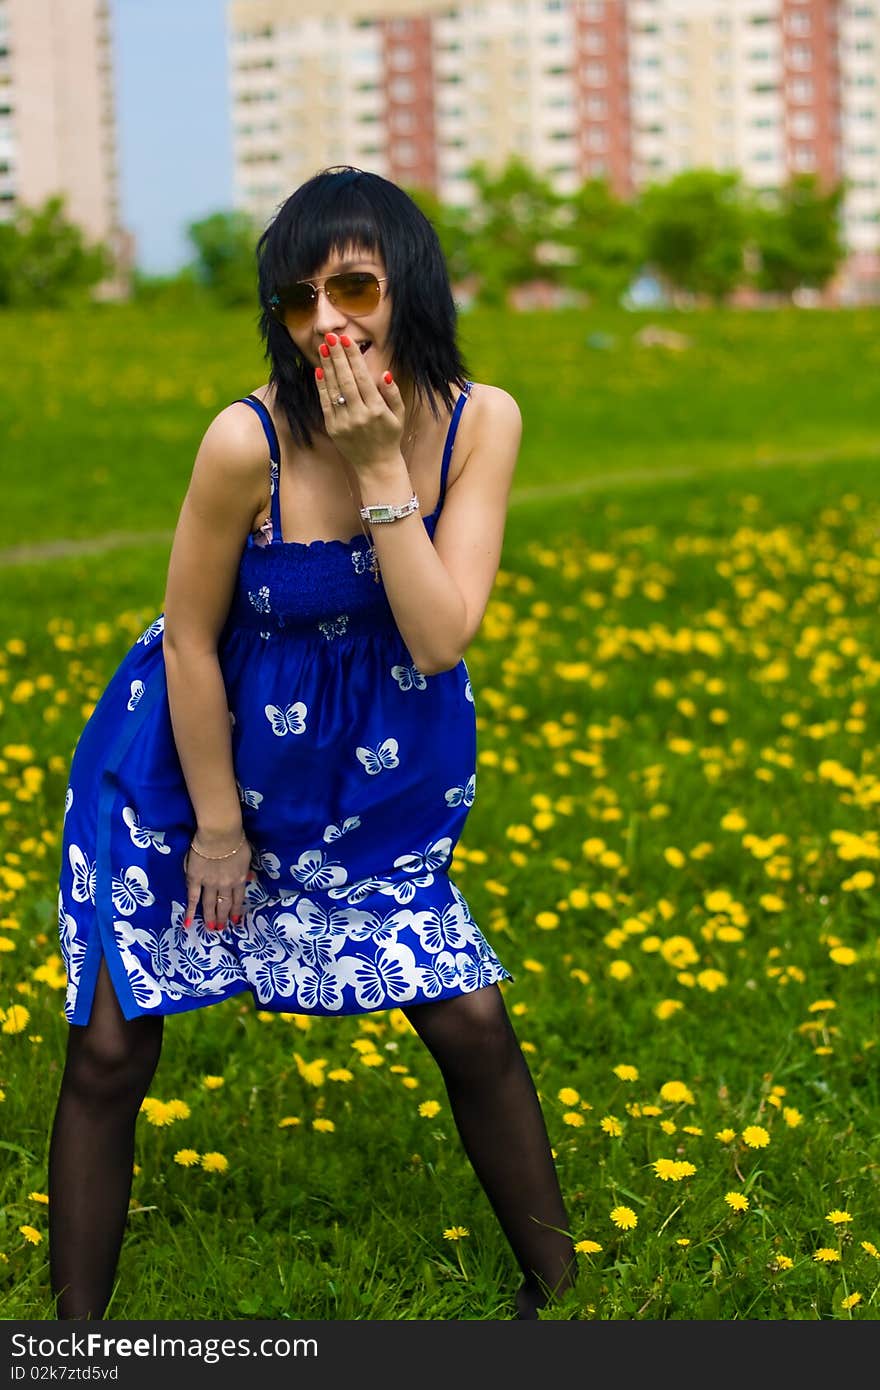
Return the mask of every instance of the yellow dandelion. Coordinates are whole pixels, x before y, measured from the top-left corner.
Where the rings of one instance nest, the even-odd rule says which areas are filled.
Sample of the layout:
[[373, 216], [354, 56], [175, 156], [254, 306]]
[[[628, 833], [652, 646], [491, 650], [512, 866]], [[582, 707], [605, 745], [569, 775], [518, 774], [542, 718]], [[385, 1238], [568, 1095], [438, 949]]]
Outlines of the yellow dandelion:
[[782, 1113], [785, 1124], [790, 1128], [794, 1128], [802, 1124], [803, 1116], [795, 1107], [783, 1107]]
[[792, 1258], [784, 1254], [778, 1254], [773, 1261], [773, 1268], [779, 1271], [783, 1271], [790, 1270], [793, 1266], [793, 1262]]
[[757, 1149], [767, 1147], [770, 1142], [770, 1136], [768, 1131], [762, 1126], [752, 1125], [743, 1130], [742, 1135], [743, 1142], [749, 1147]]
[[600, 1120], [600, 1126], [604, 1133], [612, 1137], [620, 1137], [622, 1134], [622, 1126], [620, 1121], [614, 1115], [607, 1115]]
[[228, 1159], [220, 1152], [213, 1151], [204, 1153], [201, 1160], [201, 1165], [206, 1171], [219, 1172], [225, 1172], [228, 1168]]
[[335, 1131], [335, 1125], [332, 1120], [324, 1118], [315, 1118], [312, 1123], [312, 1127], [315, 1131], [331, 1133]]
[[836, 964], [846, 967], [853, 965], [858, 959], [856, 951], [851, 948], [844, 946], [838, 946], [831, 949], [829, 953], [830, 959]]
[[574, 1247], [577, 1252], [585, 1254], [593, 1254], [600, 1253], [603, 1248], [602, 1244], [596, 1241], [588, 1239], [584, 1239], [575, 1243]]
[[190, 1148], [185, 1148], [177, 1151], [174, 1155], [174, 1162], [184, 1167], [191, 1167], [199, 1164], [201, 1156], [198, 1151]]
[[630, 1207], [621, 1205], [613, 1208], [610, 1213], [610, 1219], [615, 1226], [622, 1230], [632, 1230], [638, 1225], [638, 1219], [635, 1213]]
[[682, 1247], [688, 1247], [691, 1242], [689, 1237], [676, 1238], [676, 1244]]
[[621, 959], [617, 959], [609, 963], [608, 972], [612, 979], [619, 981], [623, 981], [629, 979], [633, 973], [633, 967], [626, 961]]
[[694, 1095], [686, 1084], [678, 1080], [665, 1083], [660, 1087], [660, 1096], [662, 1100], [672, 1103], [681, 1103], [694, 1104]]
[[845, 1210], [835, 1209], [826, 1214], [825, 1220], [834, 1225], [844, 1224], [853, 1221], [852, 1215]]
[[813, 1261], [824, 1263], [832, 1263], [839, 1262], [841, 1258], [839, 1251], [828, 1247], [822, 1247], [815, 1251], [813, 1257]]
[[42, 1241], [43, 1237], [40, 1231], [29, 1225], [23, 1225], [18, 1228], [20, 1232], [29, 1243], [36, 1245]]
[[563, 1104], [569, 1106], [575, 1105], [579, 1102], [580, 1098], [579, 1092], [573, 1088], [569, 1087], [562, 1087], [557, 1094], [557, 1099]]
[[28, 1194], [30, 1199], [42, 1204], [49, 1204], [49, 1195], [38, 1191], [33, 1191]]
[[454, 1226], [444, 1230], [443, 1235], [445, 1239], [452, 1241], [457, 1241], [469, 1235], [470, 1233], [469, 1228], [462, 1226]]
[[535, 922], [538, 927], [545, 930], [551, 930], [559, 926], [560, 919], [559, 914], [552, 911], [546, 910], [538, 913], [535, 918]]
[[419, 1115], [428, 1118], [432, 1118], [440, 1112], [441, 1106], [436, 1100], [428, 1100], [420, 1103], [418, 1109]]
[[[0, 1030], [5, 1034], [17, 1034], [24, 1031], [30, 1019], [30, 1011], [22, 1005], [14, 1004], [6, 1010], [0, 1008]], [[23, 880], [22, 887], [25, 881]]]
[[221, 1088], [225, 1083], [225, 1077], [217, 1075], [205, 1075], [202, 1079], [202, 1083], [205, 1088], [211, 1090], [215, 1090]]
[[880, 1259], [880, 1251], [876, 1245], [870, 1241], [866, 1240], [861, 1242], [861, 1248], [865, 1250], [870, 1255], [875, 1258]]
[[687, 861], [685, 856], [679, 848], [671, 846], [664, 849], [664, 858], [669, 865], [674, 868], [680, 868], [684, 866]]
[[736, 1131], [728, 1127], [718, 1131], [714, 1137], [720, 1142], [724, 1144], [729, 1144], [735, 1140], [736, 1136]]
[[[354, 1078], [354, 1074], [347, 1068], [335, 1068], [328, 1073], [328, 1080], [336, 1082], [345, 1083], [351, 1082]], [[393, 1071], [397, 1069], [393, 1067], [389, 1069]]]
[[845, 1310], [849, 1310], [858, 1305], [862, 1300], [862, 1293], [855, 1291], [842, 1299], [840, 1306]]
[[621, 1064], [614, 1067], [613, 1071], [620, 1081], [633, 1082], [639, 1080], [639, 1072], [636, 1067], [628, 1064]]
[[749, 1199], [744, 1195], [735, 1191], [731, 1191], [725, 1194], [724, 1199], [725, 1203], [733, 1210], [738, 1211], [744, 1211], [748, 1209], [749, 1205]]
[[191, 1112], [190, 1107], [183, 1101], [179, 1099], [172, 1099], [167, 1102], [167, 1111], [172, 1120], [189, 1118]]
[[666, 999], [659, 1002], [654, 1009], [654, 1014], [660, 1021], [664, 1021], [680, 1011], [684, 1006], [681, 1001], [672, 999]]
[[581, 1127], [584, 1123], [583, 1115], [576, 1111], [568, 1111], [563, 1114], [562, 1118], [564, 1123], [572, 1127]]
[[283, 1128], [299, 1126], [301, 1123], [301, 1119], [296, 1116], [285, 1116], [280, 1119], [277, 1127]]

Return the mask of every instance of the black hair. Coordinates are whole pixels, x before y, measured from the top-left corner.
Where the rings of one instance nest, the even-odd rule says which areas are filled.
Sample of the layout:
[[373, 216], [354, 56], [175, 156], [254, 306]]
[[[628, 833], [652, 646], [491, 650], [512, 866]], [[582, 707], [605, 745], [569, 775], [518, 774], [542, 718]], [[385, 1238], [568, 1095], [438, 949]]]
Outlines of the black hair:
[[454, 400], [450, 382], [462, 388], [469, 375], [456, 340], [457, 314], [444, 255], [433, 224], [403, 188], [377, 174], [348, 165], [325, 167], [301, 185], [282, 203], [258, 239], [256, 251], [260, 308], [259, 327], [270, 369], [270, 381], [297, 445], [312, 447], [312, 431], [326, 433], [313, 367], [302, 357], [284, 325], [274, 318], [268, 304], [279, 287], [313, 276], [332, 253], [341, 254], [350, 246], [380, 255], [386, 269], [385, 293], [391, 294], [390, 344], [392, 352], [391, 369], [396, 379], [410, 378], [417, 398], [426, 400], [436, 420], [439, 416], [435, 395], [452, 411]]

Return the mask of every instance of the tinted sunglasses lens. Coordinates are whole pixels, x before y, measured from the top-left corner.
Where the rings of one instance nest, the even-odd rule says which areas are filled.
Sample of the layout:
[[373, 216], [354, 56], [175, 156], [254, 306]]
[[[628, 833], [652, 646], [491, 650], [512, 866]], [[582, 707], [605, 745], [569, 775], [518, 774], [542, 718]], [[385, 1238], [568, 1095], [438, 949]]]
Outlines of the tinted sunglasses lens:
[[373, 274], [365, 272], [349, 272], [328, 277], [325, 283], [325, 288], [332, 303], [345, 312], [354, 315], [367, 314], [376, 308], [380, 299], [380, 285], [378, 280]]
[[303, 281], [279, 290], [270, 302], [274, 316], [281, 321], [295, 326], [305, 324], [312, 315], [317, 298], [317, 294], [313, 286]]

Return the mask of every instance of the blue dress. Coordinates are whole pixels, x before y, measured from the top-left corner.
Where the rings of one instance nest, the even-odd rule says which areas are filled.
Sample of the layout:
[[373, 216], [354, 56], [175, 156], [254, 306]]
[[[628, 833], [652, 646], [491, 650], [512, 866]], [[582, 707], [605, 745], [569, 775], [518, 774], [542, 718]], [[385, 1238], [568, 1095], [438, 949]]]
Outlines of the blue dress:
[[[247, 539], [218, 653], [230, 710], [233, 759], [244, 825], [255, 855], [241, 923], [209, 931], [200, 910], [185, 929], [186, 886], [183, 861], [196, 824], [172, 734], [163, 655], [163, 615], [151, 622], [123, 659], [89, 718], [74, 751], [66, 798], [59, 898], [59, 936], [68, 978], [64, 1016], [73, 1024], [88, 1023], [102, 954], [125, 1018], [180, 1013], [250, 990], [259, 1009], [317, 1015], [356, 1014], [454, 997], [512, 977], [482, 934], [447, 869], [476, 794], [476, 722], [473, 692], [465, 662], [429, 677], [417, 670], [401, 637], [383, 587], [371, 574], [369, 538], [289, 543], [282, 538], [279, 501], [280, 448], [271, 418], [261, 400], [243, 398], [260, 416], [270, 451], [271, 513], [263, 532]], [[443, 452], [439, 504], [422, 522], [432, 537], [443, 502], [456, 428], [470, 389], [469, 381], [455, 404]]]

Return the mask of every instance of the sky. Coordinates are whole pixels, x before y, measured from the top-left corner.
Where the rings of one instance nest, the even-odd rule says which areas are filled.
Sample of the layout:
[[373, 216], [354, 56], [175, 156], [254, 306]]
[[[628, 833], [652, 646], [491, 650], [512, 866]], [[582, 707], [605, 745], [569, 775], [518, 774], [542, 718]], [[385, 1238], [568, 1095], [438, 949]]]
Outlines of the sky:
[[175, 271], [195, 254], [186, 236], [187, 224], [211, 213], [231, 209], [233, 196], [231, 128], [227, 86], [225, 0], [110, 0], [115, 69], [114, 73], [122, 223], [136, 238], [135, 260], [140, 269], [155, 274]]

